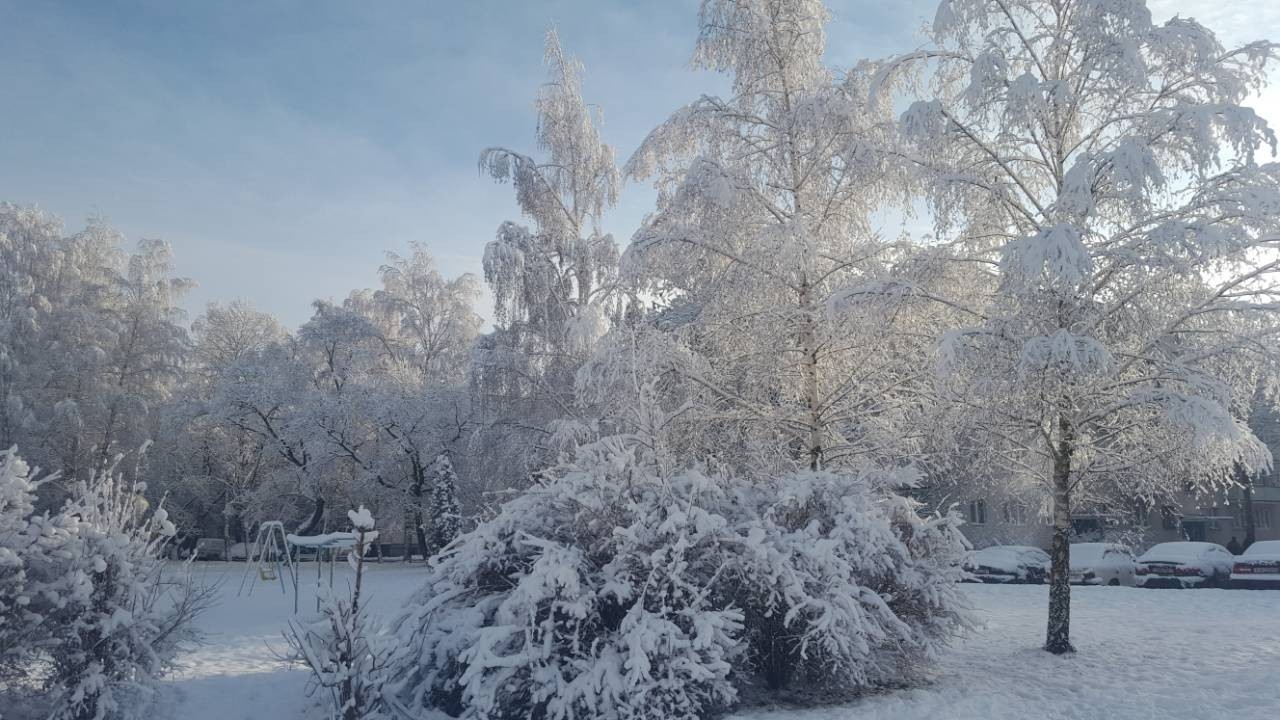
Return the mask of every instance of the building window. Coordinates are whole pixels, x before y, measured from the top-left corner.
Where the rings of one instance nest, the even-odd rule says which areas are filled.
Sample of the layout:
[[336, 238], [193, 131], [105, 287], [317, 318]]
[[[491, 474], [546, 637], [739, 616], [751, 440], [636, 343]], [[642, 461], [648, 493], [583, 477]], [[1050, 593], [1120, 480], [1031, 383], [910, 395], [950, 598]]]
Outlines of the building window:
[[973, 524], [985, 524], [986, 520], [985, 507], [985, 500], [974, 500], [969, 503], [968, 521]]
[[[1271, 529], [1274, 520], [1273, 515], [1273, 508], [1267, 504], [1261, 504], [1254, 502], [1254, 517], [1255, 529]], [[1245, 511], [1242, 506], [1237, 505], [1233, 514], [1233, 527], [1237, 529], [1245, 529], [1247, 525], [1245, 521]]]
[[1016, 503], [1010, 502], [1003, 502], [1001, 506], [1002, 519], [1005, 524], [1018, 525], [1023, 525], [1027, 524], [1027, 515], [1026, 508]]

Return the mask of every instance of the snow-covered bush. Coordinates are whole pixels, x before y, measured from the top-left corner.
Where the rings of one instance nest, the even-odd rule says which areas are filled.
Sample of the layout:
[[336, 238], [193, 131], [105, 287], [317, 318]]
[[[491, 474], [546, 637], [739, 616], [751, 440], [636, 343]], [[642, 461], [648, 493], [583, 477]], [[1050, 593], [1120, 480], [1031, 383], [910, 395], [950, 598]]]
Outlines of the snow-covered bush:
[[47, 659], [51, 668], [47, 681], [52, 690], [53, 720], [95, 720], [133, 716], [140, 709], [149, 685], [171, 667], [181, 642], [194, 638], [190, 620], [208, 604], [208, 590], [194, 584], [189, 573], [178, 579], [166, 577], [162, 549], [176, 531], [162, 507], [147, 515], [142, 484], [126, 484], [109, 472], [73, 487], [72, 495], [59, 514], [74, 536], [58, 550], [56, 560], [62, 586], [54, 588], [56, 600], [49, 609]]
[[208, 591], [193, 584], [189, 574], [177, 581], [165, 577], [161, 549], [175, 531], [162, 508], [147, 516], [141, 484], [127, 485], [108, 474], [72, 487], [69, 501], [56, 513], [36, 513], [36, 491], [40, 483], [13, 449], [0, 454], [0, 682], [7, 692], [49, 690], [48, 694], [35, 696], [35, 703], [48, 705], [53, 720], [127, 717], [142, 706], [126, 695], [138, 695], [170, 666], [180, 641], [191, 638], [190, 621], [208, 599]]
[[11, 449], [0, 454], [0, 683], [26, 680], [34, 657], [46, 638], [46, 606], [56, 591], [51, 582], [57, 580], [57, 569], [51, 566], [61, 547], [70, 537], [62, 518], [35, 514], [36, 492], [40, 483], [24, 461]]
[[378, 536], [372, 514], [363, 506], [348, 513], [356, 538], [356, 544], [348, 559], [355, 572], [355, 580], [349, 598], [345, 599], [333, 593], [322, 595], [319, 616], [309, 621], [293, 620], [285, 637], [293, 652], [292, 658], [305, 664], [312, 674], [310, 691], [322, 691], [328, 701], [334, 717], [343, 720], [373, 720], [388, 717], [382, 698], [386, 652], [372, 633], [372, 623], [365, 608], [360, 605], [366, 551]]
[[467, 718], [701, 718], [732, 707], [746, 687], [798, 690], [802, 684], [840, 693], [900, 681], [964, 622], [964, 608], [955, 586], [965, 546], [950, 519], [920, 519], [908, 503], [888, 490], [895, 474], [803, 472], [761, 483], [688, 469], [664, 477], [645, 461], [632, 438], [612, 437], [580, 449], [577, 460], [513, 500], [436, 559], [424, 587], [390, 630], [402, 640], [391, 662], [390, 700], [411, 716], [432, 709]]
[[759, 483], [738, 485], [739, 530], [744, 540], [727, 579], [735, 588], [731, 595], [744, 611], [751, 664], [765, 690], [799, 694], [819, 690], [826, 697], [910, 681], [920, 662], [928, 660], [965, 621], [964, 601], [957, 587], [967, 546], [954, 519], [922, 519], [908, 500], [890, 492], [891, 487], [906, 480], [901, 473], [870, 472], [847, 474], [807, 471]]

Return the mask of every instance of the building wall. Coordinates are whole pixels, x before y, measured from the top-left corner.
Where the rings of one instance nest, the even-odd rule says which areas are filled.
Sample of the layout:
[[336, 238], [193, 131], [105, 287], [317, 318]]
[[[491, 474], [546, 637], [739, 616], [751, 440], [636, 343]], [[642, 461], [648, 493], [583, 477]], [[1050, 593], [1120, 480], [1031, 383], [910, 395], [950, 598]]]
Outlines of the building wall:
[[[1194, 539], [1227, 545], [1232, 537], [1243, 543], [1246, 531], [1243, 515], [1242, 489], [1237, 488], [1214, 498], [1199, 497], [1187, 492], [1168, 511], [1153, 510], [1131, 522], [1116, 522], [1105, 527], [1101, 536], [1088, 539], [1122, 542], [1140, 551], [1158, 543]], [[1052, 529], [1047, 522], [1037, 517], [1010, 518], [1002, 509], [1005, 501], [998, 499], [970, 500], [959, 508], [967, 521], [961, 530], [976, 548], [1007, 544], [1031, 545], [1048, 550], [1052, 537]], [[1280, 467], [1255, 477], [1254, 490], [1255, 540], [1280, 540]], [[1261, 408], [1249, 418], [1250, 427], [1269, 448], [1280, 466], [1280, 414]], [[977, 502], [984, 503], [985, 513], [978, 512]]]
[[[1105, 526], [1099, 536], [1090, 536], [1088, 541], [1101, 540], [1126, 543], [1141, 551], [1157, 543], [1195, 539], [1227, 545], [1232, 537], [1243, 543], [1246, 531], [1243, 520], [1241, 490], [1232, 490], [1215, 504], [1206, 504], [1188, 495], [1168, 515], [1155, 510], [1149, 513], [1146, 525], [1119, 522]], [[1029, 545], [1048, 550], [1052, 539], [1052, 526], [1038, 519], [1028, 519], [1023, 522], [1008, 522], [1000, 512], [993, 513], [984, 499], [985, 513], [974, 512], [976, 500], [960, 508], [967, 519], [961, 530], [976, 549], [997, 545]], [[1280, 540], [1280, 486], [1258, 486], [1254, 490], [1255, 540]]]
[[[1243, 543], [1246, 531], [1243, 515], [1242, 490], [1236, 489], [1229, 492], [1215, 503], [1209, 504], [1189, 496], [1185, 497], [1178, 510], [1181, 517], [1172, 517], [1172, 522], [1153, 516], [1149, 536], [1153, 542], [1175, 541], [1190, 538], [1201, 539], [1201, 532], [1205, 541], [1226, 545], [1232, 537]], [[1254, 490], [1255, 540], [1280, 540], [1280, 487], [1259, 485]]]
[[969, 501], [958, 508], [965, 521], [961, 529], [975, 549], [979, 549], [996, 545], [1026, 545], [1048, 549], [1052, 536], [1052, 528], [1038, 513], [1015, 501], [1002, 499], [994, 500], [980, 498]]

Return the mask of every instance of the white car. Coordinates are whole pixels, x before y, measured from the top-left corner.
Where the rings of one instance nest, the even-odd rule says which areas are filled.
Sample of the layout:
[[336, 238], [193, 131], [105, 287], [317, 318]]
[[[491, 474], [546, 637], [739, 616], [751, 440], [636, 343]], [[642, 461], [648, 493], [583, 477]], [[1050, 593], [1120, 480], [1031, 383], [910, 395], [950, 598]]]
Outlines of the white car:
[[1097, 585], [1118, 585], [1133, 586], [1136, 582], [1136, 561], [1134, 555], [1126, 548], [1120, 545], [1111, 543], [1073, 543], [1070, 548], [1070, 582], [1074, 584]]
[[1231, 576], [1232, 585], [1236, 587], [1249, 588], [1280, 587], [1280, 540], [1255, 542], [1246, 549], [1244, 553], [1236, 557]]
[[228, 553], [229, 559], [233, 561], [240, 560], [247, 560], [250, 549], [247, 543], [239, 542], [230, 546]]
[[197, 540], [194, 550], [194, 555], [197, 560], [225, 560], [227, 556], [227, 543], [223, 538], [203, 537]]
[[1050, 557], [1043, 549], [1027, 546], [993, 546], [974, 552], [969, 565], [970, 570], [977, 580], [986, 583], [1043, 583], [1049, 571]]
[[1205, 542], [1170, 542], [1156, 545], [1138, 558], [1137, 585], [1143, 587], [1189, 588], [1215, 585], [1224, 586], [1228, 585], [1235, 557], [1221, 545]]

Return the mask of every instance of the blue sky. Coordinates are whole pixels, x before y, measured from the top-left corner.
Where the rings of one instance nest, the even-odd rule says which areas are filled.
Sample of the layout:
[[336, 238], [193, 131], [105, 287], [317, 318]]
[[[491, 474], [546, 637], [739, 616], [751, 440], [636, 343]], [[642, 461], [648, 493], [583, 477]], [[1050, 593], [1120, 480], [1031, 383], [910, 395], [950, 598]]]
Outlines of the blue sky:
[[[565, 46], [585, 63], [584, 95], [605, 109], [605, 135], [623, 161], [648, 131], [683, 103], [726, 87], [723, 78], [687, 68], [696, 34], [697, 0], [396, 2], [357, 3], [322, 0], [76, 2], [0, 0], [0, 199], [38, 205], [59, 215], [74, 230], [90, 215], [101, 215], [130, 238], [161, 237], [173, 244], [179, 272], [200, 283], [187, 304], [193, 318], [208, 300], [245, 298], [294, 327], [308, 318], [312, 298], [341, 298], [352, 288], [373, 286], [385, 250], [403, 250], [413, 239], [425, 242], [447, 273], [480, 272], [479, 257], [500, 221], [518, 218], [510, 190], [477, 174], [478, 151], [493, 144], [533, 152], [533, 98], [545, 74], [541, 62], [544, 31], [554, 23]], [[833, 68], [913, 48], [921, 42], [917, 30], [933, 14], [934, 0], [833, 0], [828, 59]], [[1251, 31], [1280, 33], [1280, 12], [1267, 3], [1157, 0], [1156, 13], [1200, 14], [1230, 41]], [[628, 186], [606, 225], [622, 242], [629, 237], [653, 198], [647, 187]]]

